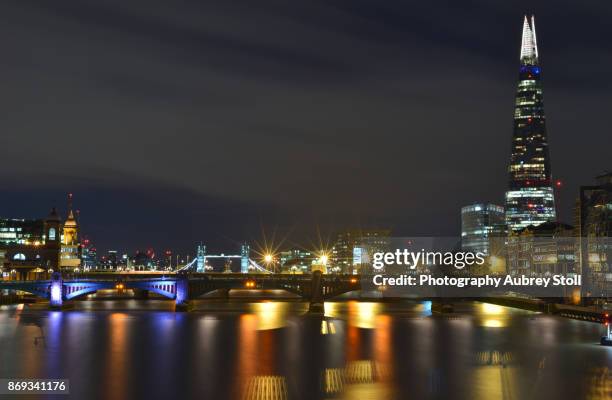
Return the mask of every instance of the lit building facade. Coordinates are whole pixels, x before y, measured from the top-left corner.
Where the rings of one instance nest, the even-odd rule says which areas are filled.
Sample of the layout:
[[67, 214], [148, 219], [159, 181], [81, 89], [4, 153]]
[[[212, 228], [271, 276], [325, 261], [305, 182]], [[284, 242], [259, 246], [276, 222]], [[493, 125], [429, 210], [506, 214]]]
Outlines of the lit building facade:
[[546, 222], [537, 226], [533, 225], [518, 231], [510, 231], [508, 238], [508, 270], [511, 275], [544, 276], [559, 274], [568, 276], [577, 275], [579, 271], [575, 258], [575, 249], [574, 226], [556, 222]]
[[612, 296], [612, 171], [597, 177], [597, 184], [590, 186], [581, 186], [580, 193], [575, 212], [576, 233], [577, 239], [576, 256], [583, 278], [583, 290], [588, 292], [583, 294], [589, 296], [603, 296], [608, 297]]
[[364, 230], [360, 229], [344, 231], [339, 234], [332, 250], [332, 255], [331, 259], [333, 267], [332, 271], [347, 274], [365, 273], [371, 266], [371, 254], [378, 252], [383, 252], [388, 251], [390, 244], [390, 239], [391, 231], [387, 229], [370, 229]]
[[61, 220], [54, 208], [46, 218], [33, 220], [17, 219], [0, 219], [0, 266], [4, 278], [17, 279], [35, 279], [37, 274], [46, 273], [58, 267], [61, 242], [60, 238]]
[[541, 69], [536, 38], [535, 21], [533, 15], [530, 20], [525, 16], [520, 57], [520, 68], [518, 88], [516, 93], [511, 158], [508, 170], [509, 174], [509, 189], [506, 193], [505, 202], [506, 222], [510, 230], [519, 230], [531, 225], [536, 226], [545, 222], [556, 221], [555, 201], [551, 173], [541, 79]]
[[290, 249], [292, 250], [281, 251], [279, 254], [279, 261], [282, 272], [301, 273], [306, 273], [310, 271], [311, 265], [316, 256], [312, 252], [300, 249]]
[[44, 220], [6, 219], [0, 219], [0, 244], [7, 245], [15, 245], [19, 244], [26, 245], [33, 245], [40, 244], [45, 242], [45, 237]]
[[80, 244], [78, 240], [78, 225], [72, 209], [72, 194], [68, 194], [68, 215], [66, 220], [63, 225], [62, 231], [60, 257], [60, 268], [67, 269], [75, 269], [81, 267], [81, 251]]
[[491, 239], [496, 233], [500, 232], [500, 228], [505, 224], [505, 213], [503, 207], [495, 204], [473, 204], [468, 206], [463, 207], [461, 211], [461, 242], [462, 250], [475, 253], [480, 252], [487, 256], [491, 254]]

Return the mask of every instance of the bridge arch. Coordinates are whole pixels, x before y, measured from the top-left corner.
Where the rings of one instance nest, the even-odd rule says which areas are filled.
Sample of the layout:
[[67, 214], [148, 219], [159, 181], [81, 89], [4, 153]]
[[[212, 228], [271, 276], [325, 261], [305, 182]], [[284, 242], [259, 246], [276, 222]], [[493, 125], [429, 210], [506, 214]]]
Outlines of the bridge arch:
[[25, 292], [41, 298], [47, 299], [50, 297], [50, 293], [51, 281], [41, 281], [33, 283], [34, 282], [6, 282], [2, 284], [2, 289], [15, 290]]
[[132, 289], [137, 289], [150, 291], [170, 299], [175, 299], [177, 290], [176, 285], [176, 280], [164, 279], [159, 280], [153, 280], [131, 281], [125, 281], [125, 288]]
[[107, 289], [111, 289], [115, 287], [115, 283], [111, 281], [105, 282], [91, 282], [83, 281], [81, 282], [78, 281], [74, 282], [63, 282], [63, 296], [64, 300], [70, 300], [93, 293], [99, 290]]

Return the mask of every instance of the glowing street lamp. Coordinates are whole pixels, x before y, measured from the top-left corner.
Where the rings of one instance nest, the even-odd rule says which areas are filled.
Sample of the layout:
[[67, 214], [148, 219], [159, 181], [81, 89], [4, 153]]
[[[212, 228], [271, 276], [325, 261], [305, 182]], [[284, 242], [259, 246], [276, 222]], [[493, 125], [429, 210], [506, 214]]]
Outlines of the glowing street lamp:
[[327, 265], [327, 264], [329, 260], [329, 256], [326, 254], [322, 254], [319, 258], [320, 263], [323, 265]]

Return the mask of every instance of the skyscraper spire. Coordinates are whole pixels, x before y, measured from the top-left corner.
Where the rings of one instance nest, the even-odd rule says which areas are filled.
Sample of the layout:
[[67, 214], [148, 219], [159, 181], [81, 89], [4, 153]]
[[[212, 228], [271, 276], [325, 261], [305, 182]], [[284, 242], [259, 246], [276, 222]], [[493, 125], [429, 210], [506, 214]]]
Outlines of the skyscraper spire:
[[535, 18], [532, 14], [531, 19], [531, 25], [527, 16], [525, 14], [523, 28], [521, 49], [520, 60], [523, 65], [537, 65], [538, 61], [538, 52], [536, 36], [535, 25]]
[[514, 124], [511, 158], [508, 170], [509, 174], [509, 187], [506, 193], [506, 222], [510, 229], [517, 230], [533, 225], [556, 220], [556, 214], [554, 192], [551, 184], [552, 179], [543, 98], [541, 75], [541, 68], [538, 64], [538, 54], [535, 31], [535, 18], [531, 16], [531, 25], [526, 15], [524, 19], [521, 49], [521, 59], [518, 85], [515, 99]]

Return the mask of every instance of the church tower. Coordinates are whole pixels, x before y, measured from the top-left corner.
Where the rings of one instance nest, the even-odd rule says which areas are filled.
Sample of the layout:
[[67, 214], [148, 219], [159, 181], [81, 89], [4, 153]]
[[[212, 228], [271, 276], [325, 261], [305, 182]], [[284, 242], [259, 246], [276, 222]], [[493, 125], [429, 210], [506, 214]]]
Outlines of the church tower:
[[68, 213], [67, 218], [63, 225], [62, 234], [60, 258], [60, 268], [73, 269], [80, 267], [81, 262], [81, 249], [78, 240], [78, 225], [73, 211], [72, 204], [73, 197], [72, 193], [68, 193]]
[[70, 246], [78, 244], [78, 228], [77, 224], [72, 207], [72, 193], [68, 193], [68, 215], [63, 227], [63, 235], [62, 244], [65, 245], [70, 245]]

